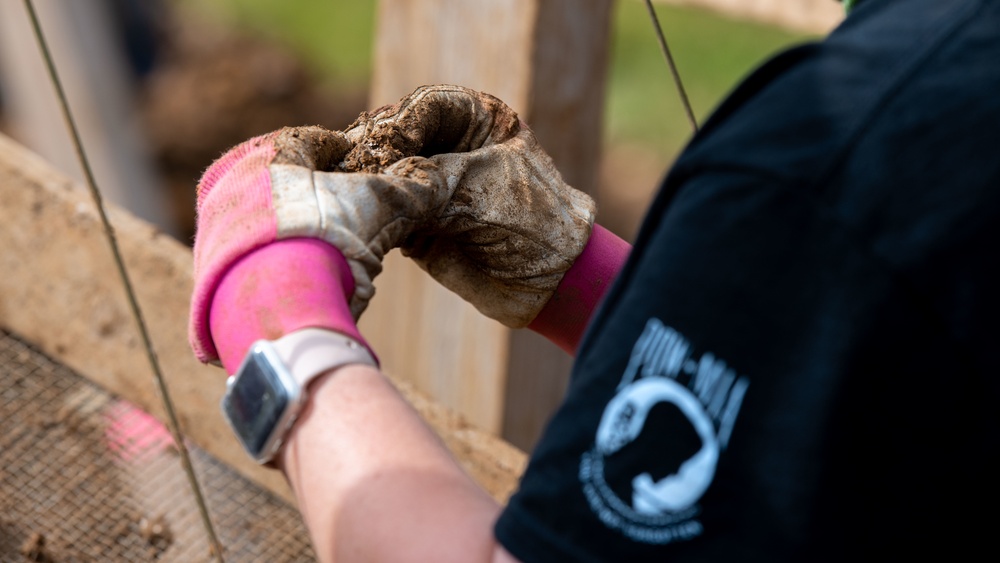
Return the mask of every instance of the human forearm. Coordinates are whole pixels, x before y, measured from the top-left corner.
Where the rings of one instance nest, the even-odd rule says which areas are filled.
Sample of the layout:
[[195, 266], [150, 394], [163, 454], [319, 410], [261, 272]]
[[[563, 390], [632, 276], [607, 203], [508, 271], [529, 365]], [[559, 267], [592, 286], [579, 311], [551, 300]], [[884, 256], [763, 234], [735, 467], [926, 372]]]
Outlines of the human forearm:
[[[300, 508], [322, 560], [408, 561], [488, 561], [494, 546], [491, 527], [499, 507], [466, 476], [435, 436], [376, 368], [351, 364], [313, 380], [308, 389], [308, 401], [276, 462], [283, 468], [298, 497]], [[336, 250], [322, 242], [299, 239], [274, 243], [247, 255], [231, 268], [215, 292], [210, 318], [215, 343], [227, 371], [234, 372], [250, 344], [258, 338], [275, 339], [295, 330], [313, 325], [342, 332], [362, 341], [347, 310], [345, 296], [350, 290], [350, 280], [342, 275], [347, 267]]]
[[415, 561], [489, 561], [503, 553], [493, 539], [492, 526], [500, 507], [466, 475], [437, 438], [380, 372], [371, 367], [354, 365], [341, 368], [316, 380], [310, 388], [310, 401], [284, 446], [279, 463], [293, 488], [320, 558], [325, 561]]

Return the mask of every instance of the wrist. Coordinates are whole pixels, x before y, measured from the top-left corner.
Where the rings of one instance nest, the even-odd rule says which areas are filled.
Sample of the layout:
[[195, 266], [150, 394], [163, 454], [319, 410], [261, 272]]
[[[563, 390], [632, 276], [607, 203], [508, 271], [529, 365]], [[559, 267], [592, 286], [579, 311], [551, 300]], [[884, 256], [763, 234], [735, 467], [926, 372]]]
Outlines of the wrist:
[[285, 442], [272, 461], [272, 466], [287, 475], [296, 473], [298, 456], [294, 453], [304, 442], [308, 443], [315, 434], [324, 435], [330, 431], [341, 409], [339, 405], [343, 402], [345, 395], [350, 396], [354, 394], [353, 388], [385, 384], [385, 377], [376, 367], [359, 364], [353, 364], [327, 371], [311, 380], [306, 389], [308, 399], [294, 424], [288, 431]]
[[222, 404], [223, 413], [248, 454], [259, 463], [270, 463], [287, 440], [288, 434], [302, 411], [309, 403], [309, 386], [315, 379], [334, 372], [342, 367], [358, 364], [375, 366], [374, 358], [363, 346], [345, 335], [324, 329], [308, 328], [298, 330], [273, 341], [262, 340], [255, 343], [234, 376], [229, 378]]
[[570, 354], [574, 355], [587, 325], [598, 305], [627, 259], [631, 249], [630, 245], [606, 229], [595, 223], [585, 248], [564, 276], [553, 295], [542, 310], [527, 327], [541, 334]]
[[253, 342], [261, 339], [274, 340], [299, 329], [312, 327], [329, 329], [349, 336], [367, 347], [357, 328], [348, 306], [348, 300], [354, 289], [353, 277], [341, 251], [320, 239], [298, 238], [278, 241], [256, 249], [240, 258], [224, 275], [212, 298], [209, 316], [209, 329], [220, 359], [229, 374], [235, 371]]

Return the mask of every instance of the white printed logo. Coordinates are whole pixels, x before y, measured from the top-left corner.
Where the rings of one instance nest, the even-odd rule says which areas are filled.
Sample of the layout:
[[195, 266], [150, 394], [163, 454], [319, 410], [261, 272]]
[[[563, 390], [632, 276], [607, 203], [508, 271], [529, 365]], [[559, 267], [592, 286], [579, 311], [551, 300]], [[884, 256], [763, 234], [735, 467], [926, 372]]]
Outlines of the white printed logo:
[[[720, 455], [725, 449], [749, 383], [746, 377], [739, 377], [711, 352], [692, 358], [689, 342], [679, 333], [653, 317], [649, 321], [633, 348], [629, 363], [614, 396], [606, 406], [592, 448], [582, 456], [579, 474], [587, 500], [601, 521], [637, 541], [660, 545], [701, 535], [702, 525], [696, 518], [699, 512], [698, 502], [712, 483]], [[691, 441], [699, 443], [689, 455], [671, 466], [669, 474], [664, 469], [660, 451], [650, 447], [685, 433], [693, 433]], [[646, 427], [654, 407], [680, 414], [691, 428]], [[620, 482], [608, 483], [606, 476], [609, 465], [614, 466]], [[620, 474], [623, 467], [631, 475], [630, 479]], [[661, 432], [663, 436], [647, 436], [652, 432]], [[642, 444], [636, 444], [645, 433]]]

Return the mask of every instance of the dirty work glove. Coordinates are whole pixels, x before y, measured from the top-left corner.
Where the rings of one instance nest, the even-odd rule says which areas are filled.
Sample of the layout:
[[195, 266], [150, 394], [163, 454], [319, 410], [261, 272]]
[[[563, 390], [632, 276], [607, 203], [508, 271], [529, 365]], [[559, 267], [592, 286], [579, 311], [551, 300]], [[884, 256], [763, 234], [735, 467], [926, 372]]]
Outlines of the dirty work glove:
[[[345, 136], [319, 127], [286, 128], [249, 140], [226, 153], [207, 170], [199, 183], [197, 202], [197, 231], [194, 248], [194, 289], [188, 335], [194, 352], [203, 363], [218, 359], [220, 353], [213, 338], [224, 332], [232, 339], [242, 341], [230, 331], [215, 330], [220, 319], [209, 320], [213, 299], [223, 278], [245, 256], [277, 241], [318, 239], [334, 247], [289, 243], [283, 251], [265, 253], [267, 267], [262, 267], [258, 256], [249, 271], [260, 278], [258, 287], [272, 287], [270, 303], [242, 303], [241, 309], [260, 308], [248, 331], [259, 337], [274, 338], [305, 325], [356, 333], [354, 323], [374, 293], [372, 279], [380, 272], [383, 255], [410, 234], [418, 218], [436, 215], [451, 195], [446, 185], [431, 181], [422, 172], [408, 169], [405, 161], [386, 167], [380, 175], [331, 172], [351, 147]], [[304, 308], [301, 301], [283, 291], [312, 280], [314, 275], [346, 289], [336, 291], [340, 300], [349, 293], [350, 318], [346, 322], [324, 308], [323, 288], [312, 288], [311, 294], [319, 299], [317, 307]], [[247, 284], [247, 288], [227, 292], [227, 302], [239, 303], [239, 295], [262, 295]], [[344, 257], [352, 279], [339, 280]], [[298, 278], [287, 276], [289, 270], [303, 272]], [[239, 350], [240, 346], [229, 345], [226, 349]], [[404, 168], [405, 177], [396, 173]]]
[[509, 107], [495, 97], [458, 86], [423, 86], [396, 104], [362, 116], [346, 134], [356, 144], [343, 164], [347, 169], [377, 172], [403, 158], [419, 155], [427, 158], [410, 160], [411, 170], [437, 178], [455, 192], [445, 206], [430, 220], [425, 222], [403, 242], [402, 251], [433, 277], [486, 315], [513, 328], [526, 327], [543, 308], [587, 243], [595, 217], [595, 204], [589, 196], [567, 185], [530, 130]]

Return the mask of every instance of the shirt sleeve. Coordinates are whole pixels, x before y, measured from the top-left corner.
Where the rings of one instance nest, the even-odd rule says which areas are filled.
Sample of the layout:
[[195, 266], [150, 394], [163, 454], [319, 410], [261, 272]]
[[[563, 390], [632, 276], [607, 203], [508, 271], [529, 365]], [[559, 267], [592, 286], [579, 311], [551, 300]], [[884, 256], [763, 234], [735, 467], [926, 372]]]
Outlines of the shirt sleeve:
[[662, 561], [668, 555], [679, 560], [737, 556], [745, 558], [757, 551], [775, 556], [774, 545], [795, 553], [797, 540], [809, 536], [810, 512], [816, 506], [815, 483], [822, 477], [823, 437], [827, 436], [847, 365], [878, 326], [879, 310], [891, 293], [891, 276], [828, 211], [809, 194], [747, 172], [702, 174], [687, 181], [669, 205], [661, 201], [650, 214], [629, 261], [584, 338], [566, 398], [535, 451], [520, 487], [496, 525], [498, 540], [523, 561]]

